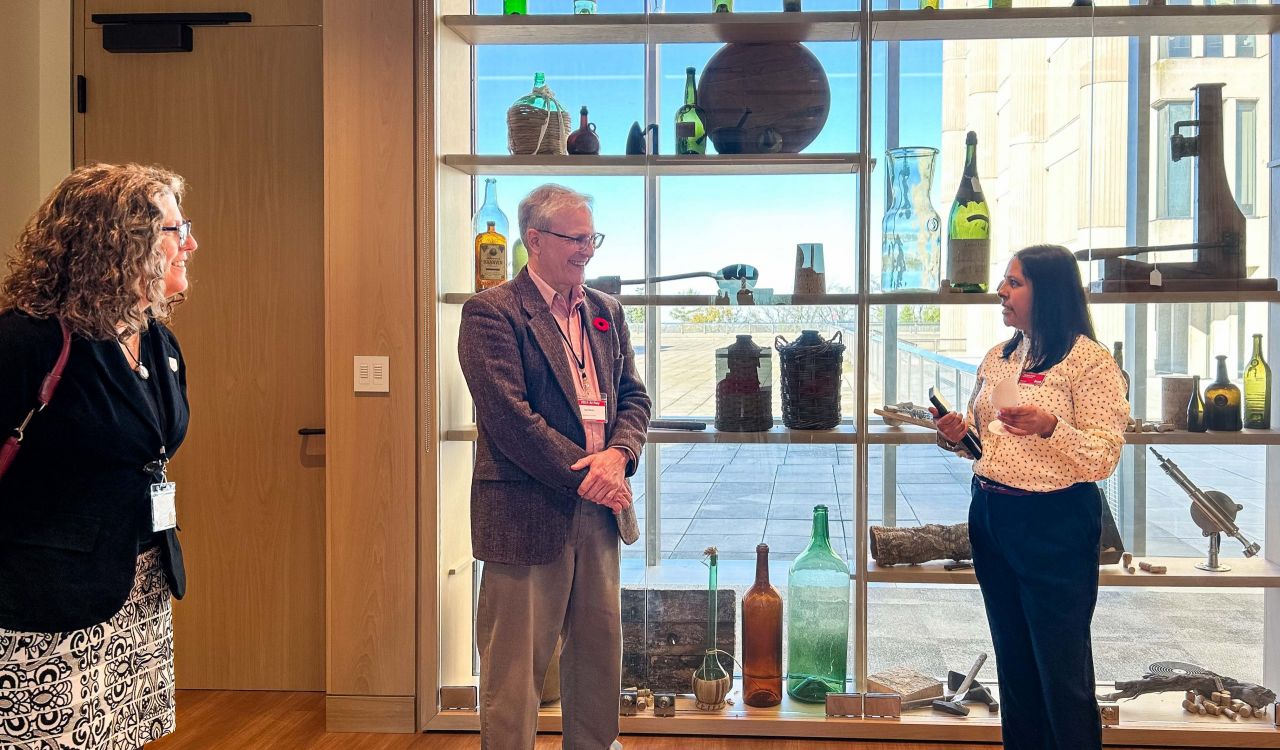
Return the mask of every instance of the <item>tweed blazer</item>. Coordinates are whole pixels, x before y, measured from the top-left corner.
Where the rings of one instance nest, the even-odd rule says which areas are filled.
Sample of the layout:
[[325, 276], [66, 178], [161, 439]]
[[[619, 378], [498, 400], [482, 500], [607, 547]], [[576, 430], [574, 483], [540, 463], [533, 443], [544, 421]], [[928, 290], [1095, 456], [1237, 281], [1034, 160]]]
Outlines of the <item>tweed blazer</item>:
[[[459, 346], [460, 363], [475, 404], [478, 434], [471, 498], [472, 555], [483, 561], [520, 565], [544, 564], [557, 560], [562, 553], [574, 513], [582, 501], [576, 492], [588, 471], [568, 468], [588, 454], [573, 378], [555, 318], [526, 268], [510, 282], [474, 295], [463, 307]], [[605, 445], [626, 447], [637, 459], [642, 453], [652, 403], [637, 373], [625, 317], [620, 302], [605, 294], [586, 287], [582, 312], [601, 390], [608, 402]], [[591, 324], [597, 317], [608, 323], [606, 331]], [[635, 462], [628, 462], [627, 477], [635, 473]]]

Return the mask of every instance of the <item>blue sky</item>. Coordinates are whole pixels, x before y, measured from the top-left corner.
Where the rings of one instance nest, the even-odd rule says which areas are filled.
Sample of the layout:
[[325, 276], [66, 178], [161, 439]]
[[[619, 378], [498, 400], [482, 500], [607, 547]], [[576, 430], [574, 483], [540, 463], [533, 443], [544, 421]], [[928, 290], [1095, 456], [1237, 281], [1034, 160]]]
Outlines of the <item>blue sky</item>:
[[[851, 175], [741, 177], [665, 177], [661, 179], [661, 267], [665, 273], [714, 269], [740, 261], [761, 268], [760, 286], [790, 292], [796, 242], [823, 242], [829, 286], [853, 287], [856, 246], [857, 177]], [[605, 154], [622, 154], [631, 122], [643, 119], [643, 45], [521, 45], [477, 47], [477, 153], [507, 154], [505, 111], [517, 99], [531, 90], [534, 71], [542, 71], [577, 128], [579, 107], [588, 106]], [[643, 270], [643, 180], [638, 177], [563, 177], [555, 180], [596, 197], [596, 228], [608, 236], [587, 274], [641, 277]], [[910, 116], [902, 119], [900, 145], [940, 146], [941, 43], [915, 42], [901, 45], [901, 99]], [[859, 48], [856, 42], [807, 44], [823, 65], [832, 92], [830, 113], [823, 130], [804, 153], [850, 152], [858, 149], [857, 117]], [[661, 154], [673, 154], [672, 117], [683, 101], [684, 69], [693, 66], [699, 74], [719, 44], [675, 44], [660, 46], [662, 89], [660, 100]], [[873, 156], [884, 161], [884, 43], [873, 46]], [[498, 177], [499, 204], [515, 225], [517, 202], [528, 190], [546, 180], [541, 177]], [[884, 173], [880, 164], [871, 175], [873, 256], [879, 253], [879, 219], [883, 209]], [[573, 0], [529, 0], [529, 14], [569, 12]], [[662, 291], [714, 293], [714, 284], [709, 280], [666, 283]], [[778, 11], [782, 0], [736, 0], [735, 12]], [[857, 6], [847, 0], [804, 0], [804, 10], [854, 10]], [[602, 0], [601, 12], [643, 12], [642, 0]], [[666, 12], [706, 12], [710, 1], [665, 0]], [[934, 184], [934, 207], [945, 215], [954, 188]], [[478, 0], [477, 13], [500, 13], [501, 0]]]

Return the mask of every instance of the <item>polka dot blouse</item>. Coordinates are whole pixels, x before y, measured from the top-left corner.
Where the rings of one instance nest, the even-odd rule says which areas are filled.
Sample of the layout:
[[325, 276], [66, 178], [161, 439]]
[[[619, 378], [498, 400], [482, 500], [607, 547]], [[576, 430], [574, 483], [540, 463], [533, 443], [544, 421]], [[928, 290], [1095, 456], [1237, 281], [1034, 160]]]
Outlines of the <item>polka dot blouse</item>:
[[[1013, 487], [1038, 492], [1054, 491], [1080, 482], [1104, 480], [1114, 472], [1120, 457], [1129, 410], [1122, 373], [1105, 347], [1085, 336], [1080, 336], [1065, 359], [1043, 372], [1043, 381], [1018, 382], [1019, 404], [1036, 404], [1058, 418], [1057, 426], [1048, 438], [993, 433], [988, 427], [998, 411], [991, 401], [995, 385], [1007, 379], [1020, 379], [1030, 344], [1026, 337], [1007, 360], [1002, 358], [1003, 343], [991, 349], [981, 363], [966, 415], [981, 444], [983, 455], [973, 466], [976, 474]], [[966, 455], [968, 451], [942, 442], [944, 446]]]

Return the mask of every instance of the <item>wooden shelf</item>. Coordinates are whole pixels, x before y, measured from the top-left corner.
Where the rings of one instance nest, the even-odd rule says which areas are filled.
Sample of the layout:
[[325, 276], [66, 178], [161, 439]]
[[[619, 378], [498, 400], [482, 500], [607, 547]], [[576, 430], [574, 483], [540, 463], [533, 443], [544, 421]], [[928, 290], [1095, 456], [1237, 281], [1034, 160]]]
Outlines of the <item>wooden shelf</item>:
[[850, 174], [860, 171], [861, 157], [857, 153], [815, 154], [764, 154], [687, 156], [665, 155], [607, 155], [599, 156], [565, 155], [510, 156], [506, 155], [447, 155], [443, 157], [444, 164], [470, 175], [527, 175], [656, 176]]
[[[739, 679], [728, 696], [735, 702], [718, 712], [696, 710], [692, 696], [677, 696], [675, 717], [655, 717], [651, 710], [620, 719], [620, 731], [625, 734], [688, 735], [739, 737], [800, 737], [820, 739], [854, 739], [887, 741], [1000, 743], [1000, 716], [975, 705], [967, 717], [955, 717], [925, 708], [908, 711], [899, 719], [826, 718], [823, 705], [798, 703], [786, 696], [778, 707], [754, 708], [743, 704]], [[1104, 728], [1103, 736], [1106, 746], [1148, 745], [1161, 747], [1280, 748], [1280, 733], [1272, 725], [1271, 717], [1234, 721], [1221, 717], [1187, 715], [1181, 708], [1182, 693], [1147, 694], [1121, 704], [1121, 725]], [[426, 731], [479, 731], [478, 711], [442, 711], [430, 719]], [[539, 709], [538, 728], [539, 732], [562, 732], [560, 707], [553, 705]], [[1099, 692], [1109, 692], [1114, 686], [1106, 682], [1098, 685]], [[984, 679], [985, 684], [999, 694], [999, 686]]]
[[852, 41], [858, 37], [858, 11], [841, 12], [763, 13], [714, 14], [710, 13], [554, 15], [503, 16], [497, 15], [448, 15], [443, 17], [444, 25], [470, 44], [541, 45], [582, 44], [664, 44], [668, 43]]
[[[684, 294], [660, 295], [614, 295], [622, 305], [632, 307], [652, 305], [659, 306], [716, 306], [716, 299], [714, 295], [698, 295]], [[829, 305], [843, 305], [852, 306], [858, 303], [859, 296], [854, 294], [807, 295], [774, 294], [774, 301], [769, 305], [741, 306], [743, 310], [752, 307], [765, 307], [777, 305], [796, 306]], [[464, 304], [474, 293], [448, 292], [441, 297], [446, 304]], [[712, 283], [707, 279], [706, 284]]]
[[1001, 9], [976, 9], [877, 11], [872, 13], [872, 38], [877, 41], [1013, 39], [1087, 37], [1207, 35], [1268, 34], [1280, 28], [1280, 8], [1269, 5], [1233, 6], [1134, 6], [1038, 7]]
[[[1100, 586], [1157, 587], [1196, 587], [1267, 588], [1280, 587], [1280, 564], [1270, 562], [1258, 556], [1253, 558], [1222, 558], [1222, 562], [1232, 567], [1232, 571], [1221, 573], [1202, 571], [1194, 567], [1202, 558], [1166, 557], [1144, 557], [1135, 559], [1134, 566], [1141, 560], [1168, 567], [1167, 574], [1152, 574], [1139, 570], [1132, 574], [1122, 571], [1118, 565], [1100, 566]], [[945, 584], [977, 584], [973, 569], [950, 571], [944, 570], [945, 561], [933, 561], [919, 565], [881, 567], [873, 561], [868, 561], [867, 581], [876, 583]], [[1226, 540], [1223, 547], [1227, 552], [1232, 551], [1226, 546], [1234, 540]]]
[[[1094, 293], [1086, 295], [1090, 304], [1185, 304], [1249, 302], [1280, 303], [1280, 291], [1256, 291], [1250, 292], [1146, 293]], [[866, 295], [870, 306], [904, 305], [997, 305], [999, 300], [995, 294], [980, 294], [908, 292]], [[625, 295], [614, 295], [624, 306], [716, 306], [716, 298], [714, 294]], [[770, 305], [793, 306], [840, 305], [853, 306], [860, 303], [861, 294], [796, 295], [779, 293], [774, 295]], [[447, 292], [441, 298], [447, 304], [462, 304], [473, 295], [467, 292]]]
[[[651, 444], [690, 444], [694, 443], [759, 444], [854, 444], [858, 441], [853, 425], [843, 424], [832, 430], [791, 430], [779, 425], [765, 432], [720, 432], [711, 427], [712, 420], [707, 419], [708, 427], [704, 430], [686, 430], [652, 429], [647, 432], [646, 441]], [[477, 429], [473, 424], [465, 427], [446, 430], [444, 440], [454, 442], [474, 442], [477, 438]]]

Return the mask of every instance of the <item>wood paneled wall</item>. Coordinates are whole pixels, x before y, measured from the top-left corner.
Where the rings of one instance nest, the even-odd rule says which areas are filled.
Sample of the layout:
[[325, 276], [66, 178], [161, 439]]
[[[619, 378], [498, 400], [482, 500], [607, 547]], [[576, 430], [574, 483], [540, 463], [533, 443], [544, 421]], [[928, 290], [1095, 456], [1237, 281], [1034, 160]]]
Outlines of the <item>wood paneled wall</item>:
[[[324, 98], [326, 235], [326, 343], [328, 659], [327, 690], [331, 727], [342, 730], [413, 731], [416, 684], [416, 556], [419, 372], [415, 197], [415, 13], [413, 0], [324, 0]], [[390, 393], [353, 394], [354, 355], [384, 355], [390, 357]]]

